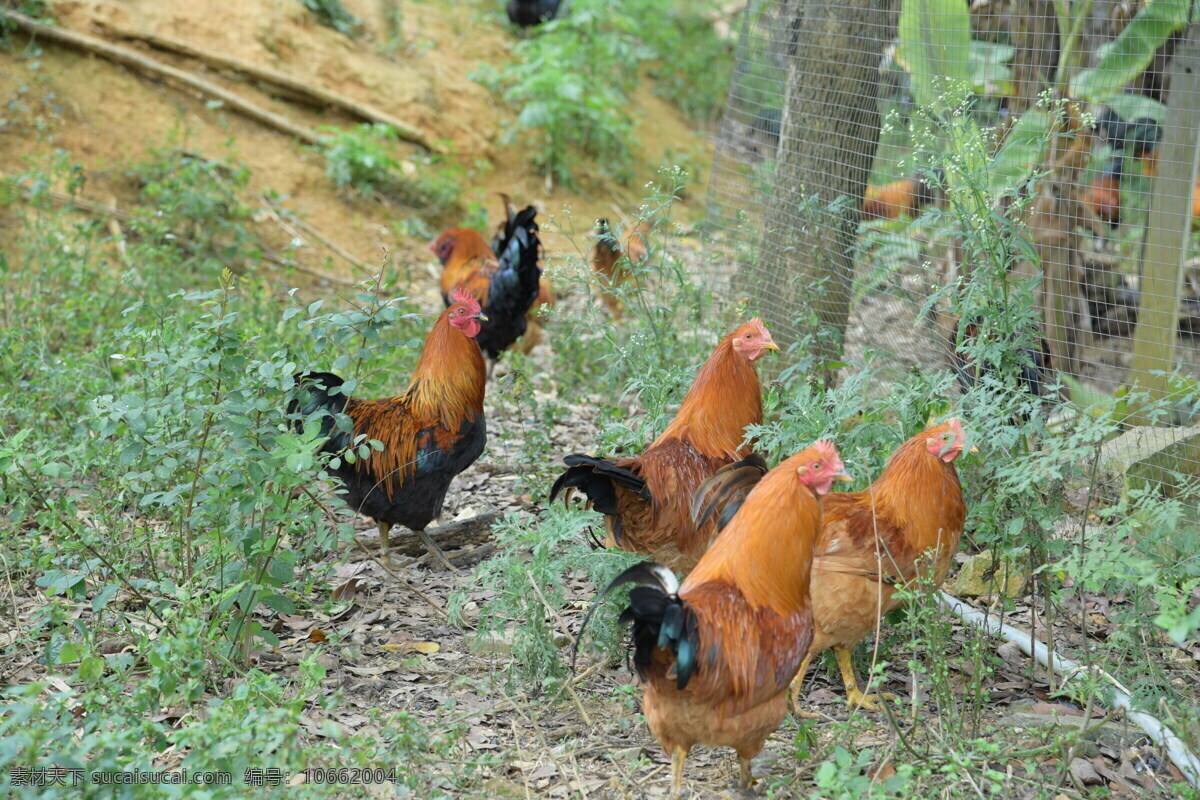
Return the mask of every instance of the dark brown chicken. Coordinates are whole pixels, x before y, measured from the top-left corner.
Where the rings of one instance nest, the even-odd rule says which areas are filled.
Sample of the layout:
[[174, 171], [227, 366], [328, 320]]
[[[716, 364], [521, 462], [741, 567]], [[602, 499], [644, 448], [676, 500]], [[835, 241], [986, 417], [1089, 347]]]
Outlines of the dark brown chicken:
[[753, 362], [766, 352], [778, 349], [764, 325], [755, 319], [741, 325], [723, 339], [697, 375], [674, 420], [639, 457], [610, 460], [577, 453], [564, 458], [567, 469], [552, 486], [551, 501], [566, 488], [567, 500], [574, 491], [584, 492], [593, 508], [604, 515], [610, 546], [646, 555], [680, 572], [689, 571], [708, 547], [713, 525], [695, 526], [688, 511], [693, 493], [706, 478], [749, 452], [743, 445], [746, 427], [762, 421], [761, 387]]

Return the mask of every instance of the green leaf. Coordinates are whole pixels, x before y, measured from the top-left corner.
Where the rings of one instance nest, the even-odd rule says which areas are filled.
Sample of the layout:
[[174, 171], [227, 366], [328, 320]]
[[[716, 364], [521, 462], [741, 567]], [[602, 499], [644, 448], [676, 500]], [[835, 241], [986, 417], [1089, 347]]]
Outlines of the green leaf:
[[99, 679], [103, 674], [106, 668], [106, 662], [104, 658], [93, 655], [82, 659], [78, 668], [77, 676], [80, 681], [89, 682], [93, 682]]
[[1160, 124], [1164, 123], [1166, 112], [1166, 105], [1142, 94], [1130, 92], [1121, 92], [1109, 98], [1106, 102], [1112, 109], [1124, 119], [1130, 121], [1144, 117], [1150, 117]]
[[[920, 106], [932, 106], [944, 92], [949, 92], [957, 98], [969, 92], [972, 76], [970, 60], [970, 22], [967, 5], [959, 0], [904, 0], [899, 23], [899, 44], [897, 59], [910, 73], [913, 97]], [[949, 105], [953, 106], [957, 102], [952, 100]]]
[[991, 192], [995, 197], [1015, 190], [1020, 183], [1030, 177], [1041, 162], [1043, 151], [1049, 139], [1050, 115], [1043, 111], [1029, 110], [1020, 117], [1008, 133], [988, 172]]
[[263, 597], [262, 602], [277, 612], [289, 614], [295, 614], [297, 610], [295, 603], [285, 596], [278, 594], [271, 594]]
[[114, 583], [105, 585], [94, 597], [91, 605], [94, 612], [98, 612], [107, 606], [119, 589], [119, 584]]
[[1116, 39], [1099, 48], [1101, 58], [1094, 68], [1081, 71], [1071, 82], [1071, 95], [1092, 102], [1104, 101], [1120, 92], [1123, 87], [1149, 67], [1155, 53], [1174, 32], [1187, 24], [1191, 0], [1150, 0], [1124, 29]]
[[84, 652], [81, 645], [71, 642], [64, 642], [60, 648], [58, 654], [58, 664], [65, 664], [72, 663], [79, 660]]

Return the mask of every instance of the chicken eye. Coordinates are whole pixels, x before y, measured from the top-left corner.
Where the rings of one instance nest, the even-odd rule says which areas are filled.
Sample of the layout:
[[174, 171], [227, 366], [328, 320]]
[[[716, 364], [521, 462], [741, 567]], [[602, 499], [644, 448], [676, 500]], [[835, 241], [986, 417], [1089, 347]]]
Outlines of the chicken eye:
[[811, 468], [814, 470], [819, 470], [822, 468], [822, 464], [820, 461], [816, 461], [812, 463]]
[[945, 442], [949, 442], [952, 438], [952, 434], [946, 431], [941, 437], [941, 441]]
[[748, 333], [744, 335], [744, 338], [748, 340], [751, 339], [752, 335], [749, 333]]

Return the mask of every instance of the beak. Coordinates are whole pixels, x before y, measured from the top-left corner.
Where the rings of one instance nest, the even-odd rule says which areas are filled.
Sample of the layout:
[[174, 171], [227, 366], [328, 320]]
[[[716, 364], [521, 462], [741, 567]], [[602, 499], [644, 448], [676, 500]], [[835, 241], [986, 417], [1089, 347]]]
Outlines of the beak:
[[482, 312], [477, 314], [472, 318], [481, 322], [486, 322], [490, 319]]
[[976, 454], [980, 452], [978, 447], [976, 446], [972, 446], [968, 449], [968, 453], [972, 454]]
[[761, 344], [762, 349], [772, 351], [779, 351], [779, 347], [772, 341], [768, 341]]
[[834, 480], [841, 482], [852, 482], [853, 480], [852, 476], [844, 469], [842, 471], [834, 475]]

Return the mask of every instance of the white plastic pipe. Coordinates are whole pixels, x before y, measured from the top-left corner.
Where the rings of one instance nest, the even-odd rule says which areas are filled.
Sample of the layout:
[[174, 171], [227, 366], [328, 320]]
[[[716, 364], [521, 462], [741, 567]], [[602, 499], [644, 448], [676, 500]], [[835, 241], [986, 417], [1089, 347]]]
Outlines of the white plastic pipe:
[[[1200, 788], [1200, 761], [1170, 729], [1155, 717], [1132, 708], [1130, 695], [1117, 680], [1103, 670], [1092, 668], [1091, 672], [1108, 684], [1102, 691], [1105, 702], [1110, 708], [1123, 710], [1126, 717], [1144, 731], [1155, 744], [1163, 748], [1172, 762], [1177, 766], [1192, 786]], [[1020, 630], [1001, 623], [995, 617], [986, 615], [949, 594], [940, 591], [939, 604], [965, 621], [994, 635], [1014, 643], [1043, 666], [1056, 671], [1065, 683], [1069, 683], [1088, 673], [1089, 669], [1058, 655], [1052, 657], [1046, 645]]]

